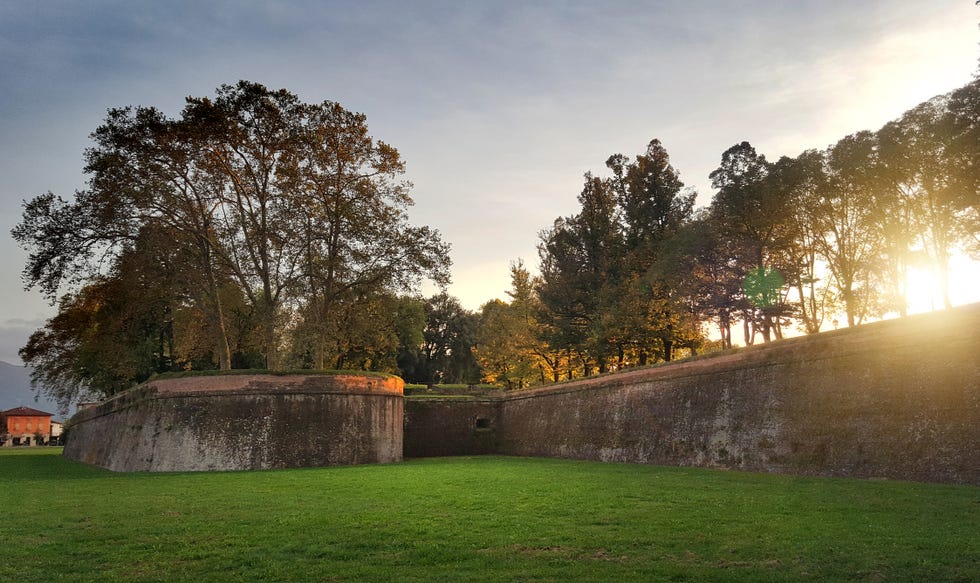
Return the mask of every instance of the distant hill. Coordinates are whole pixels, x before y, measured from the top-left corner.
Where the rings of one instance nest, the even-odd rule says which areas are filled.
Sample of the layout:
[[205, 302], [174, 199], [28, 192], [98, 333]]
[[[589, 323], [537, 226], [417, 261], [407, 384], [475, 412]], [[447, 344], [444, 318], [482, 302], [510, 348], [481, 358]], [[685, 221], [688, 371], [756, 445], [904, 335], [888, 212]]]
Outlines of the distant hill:
[[27, 367], [14, 365], [0, 360], [0, 411], [22, 406], [38, 409], [53, 414], [55, 419], [64, 420], [67, 416], [61, 413], [56, 402], [46, 396], [41, 396], [35, 401], [36, 394], [30, 385], [30, 371]]

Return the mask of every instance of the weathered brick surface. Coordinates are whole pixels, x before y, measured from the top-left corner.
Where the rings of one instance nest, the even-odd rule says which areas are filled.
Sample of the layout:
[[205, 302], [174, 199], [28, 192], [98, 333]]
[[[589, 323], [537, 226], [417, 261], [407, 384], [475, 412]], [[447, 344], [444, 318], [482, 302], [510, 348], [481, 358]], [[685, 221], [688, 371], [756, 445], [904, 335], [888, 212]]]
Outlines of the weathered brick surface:
[[699, 360], [593, 378], [501, 397], [403, 398], [401, 379], [316, 376], [199, 377], [150, 383], [73, 417], [65, 455], [115, 470], [140, 471], [274, 468], [397, 461], [406, 456], [499, 454], [557, 457], [819, 475], [890, 478], [980, 485], [980, 304], [950, 311], [778, 342]]
[[424, 457], [491, 454], [497, 451], [497, 431], [499, 424], [499, 399], [469, 397], [471, 398], [406, 397], [404, 420], [404, 457]]
[[[941, 313], [925, 315], [759, 346], [705, 359], [587, 379], [498, 398], [494, 436], [497, 454], [555, 457], [832, 476], [877, 477], [980, 485], [980, 304]], [[480, 453], [467, 446], [473, 405], [448, 401], [438, 405], [407, 402], [407, 417], [420, 416], [405, 432], [406, 452]]]
[[402, 460], [403, 381], [394, 377], [386, 379], [370, 377], [311, 375], [246, 375], [173, 379], [150, 382], [93, 408], [79, 412], [72, 420], [65, 456], [117, 471], [181, 471], [263, 469], [389, 462]]
[[566, 457], [674, 465], [688, 465], [789, 473], [871, 477], [980, 484], [980, 305], [949, 312], [878, 323], [858, 329], [795, 339], [719, 357], [543, 389], [503, 401], [499, 452], [507, 454]]

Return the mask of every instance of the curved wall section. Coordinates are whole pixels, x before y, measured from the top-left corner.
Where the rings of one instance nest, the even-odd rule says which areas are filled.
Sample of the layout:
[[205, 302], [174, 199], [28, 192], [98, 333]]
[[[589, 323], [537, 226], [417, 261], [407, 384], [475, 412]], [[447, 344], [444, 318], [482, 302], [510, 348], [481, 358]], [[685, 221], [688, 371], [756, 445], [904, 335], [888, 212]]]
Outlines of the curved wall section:
[[64, 456], [115, 471], [167, 471], [244, 470], [394, 462], [402, 460], [403, 382], [400, 378], [348, 375], [289, 375], [253, 374], [175, 378], [151, 381], [73, 416]]

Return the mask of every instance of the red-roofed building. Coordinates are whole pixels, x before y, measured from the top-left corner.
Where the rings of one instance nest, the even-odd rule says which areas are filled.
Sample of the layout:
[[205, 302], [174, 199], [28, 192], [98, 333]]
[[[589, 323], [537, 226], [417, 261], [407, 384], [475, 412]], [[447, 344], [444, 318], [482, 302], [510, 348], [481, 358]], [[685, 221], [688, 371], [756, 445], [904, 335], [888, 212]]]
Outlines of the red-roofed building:
[[0, 446], [35, 445], [47, 444], [51, 437], [51, 420], [52, 414], [27, 407], [18, 407], [0, 413]]

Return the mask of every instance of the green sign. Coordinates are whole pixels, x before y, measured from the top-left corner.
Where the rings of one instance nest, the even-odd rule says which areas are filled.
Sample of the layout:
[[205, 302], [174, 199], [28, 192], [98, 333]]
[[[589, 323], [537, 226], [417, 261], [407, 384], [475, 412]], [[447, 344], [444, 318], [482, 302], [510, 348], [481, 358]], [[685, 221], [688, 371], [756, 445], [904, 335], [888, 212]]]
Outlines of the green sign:
[[779, 303], [784, 280], [781, 274], [777, 270], [766, 267], [760, 267], [748, 273], [743, 282], [743, 289], [747, 298], [757, 307], [767, 308]]

